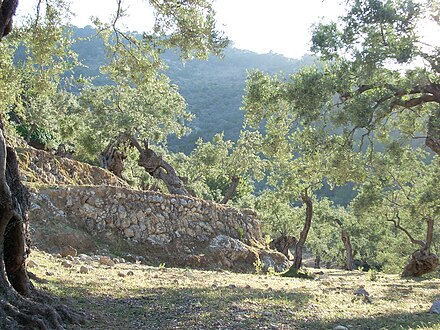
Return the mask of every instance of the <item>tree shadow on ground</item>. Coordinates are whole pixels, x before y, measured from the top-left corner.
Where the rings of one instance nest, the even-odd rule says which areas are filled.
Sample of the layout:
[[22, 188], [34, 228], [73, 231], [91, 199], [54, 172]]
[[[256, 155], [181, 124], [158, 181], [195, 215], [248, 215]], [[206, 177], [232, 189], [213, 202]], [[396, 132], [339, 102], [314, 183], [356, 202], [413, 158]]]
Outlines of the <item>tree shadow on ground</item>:
[[97, 296], [90, 293], [95, 290], [94, 285], [99, 286], [98, 282], [88, 287], [78, 286], [73, 282], [63, 282], [51, 281], [60, 291], [61, 299], [67, 304], [82, 310], [88, 314], [88, 319], [81, 329], [207, 329], [273, 329], [276, 324], [282, 329], [289, 329], [289, 323], [293, 313], [302, 311], [309, 305], [312, 298], [309, 294], [298, 292], [287, 292], [283, 290], [257, 289], [232, 285], [214, 288], [161, 287], [135, 290], [125, 290], [122, 298], [115, 298], [119, 293], [111, 292]]
[[160, 286], [153, 288], [126, 289], [122, 292], [113, 292], [94, 294], [102, 283], [98, 280], [85, 286], [79, 286], [74, 281], [62, 282], [52, 281], [59, 294], [64, 302], [87, 313], [88, 317], [86, 324], [80, 329], [161, 329], [165, 330], [178, 329], [198, 330], [229, 329], [277, 329], [281, 330], [300, 329], [332, 329], [338, 325], [343, 325], [350, 329], [413, 329], [423, 327], [435, 329], [440, 327], [440, 320], [438, 315], [426, 313], [414, 313], [406, 312], [339, 319], [335, 316], [325, 315], [325, 307], [316, 306], [313, 295], [298, 291], [259, 289], [232, 285], [220, 287], [198, 287]]

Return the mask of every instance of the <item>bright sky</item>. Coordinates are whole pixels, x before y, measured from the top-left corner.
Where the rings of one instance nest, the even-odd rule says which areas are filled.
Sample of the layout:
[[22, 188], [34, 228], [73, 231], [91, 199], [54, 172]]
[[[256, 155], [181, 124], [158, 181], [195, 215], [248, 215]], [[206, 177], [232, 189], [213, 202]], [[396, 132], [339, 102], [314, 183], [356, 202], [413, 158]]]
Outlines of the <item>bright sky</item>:
[[[235, 47], [261, 53], [266, 53], [270, 51], [294, 58], [299, 58], [309, 50], [310, 26], [324, 17], [335, 19], [343, 12], [339, 4], [341, 0], [223, 0], [214, 0], [214, 5], [217, 12], [217, 19], [219, 26], [234, 43]], [[96, 16], [103, 20], [108, 20], [116, 11], [116, 0], [73, 0], [71, 10], [77, 15], [71, 22], [80, 27], [90, 24], [90, 16]], [[152, 16], [146, 0], [125, 0], [125, 5], [128, 9], [129, 18], [124, 21], [129, 29], [140, 32], [146, 30], [151, 27]], [[20, 1], [18, 14], [29, 12], [36, 3], [36, 0]]]

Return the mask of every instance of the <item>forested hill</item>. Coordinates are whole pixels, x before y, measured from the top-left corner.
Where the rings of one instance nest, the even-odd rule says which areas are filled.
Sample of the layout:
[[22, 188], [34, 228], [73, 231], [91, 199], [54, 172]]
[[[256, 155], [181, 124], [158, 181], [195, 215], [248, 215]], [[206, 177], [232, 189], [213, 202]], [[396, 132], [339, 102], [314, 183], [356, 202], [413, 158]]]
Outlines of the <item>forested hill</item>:
[[[179, 90], [186, 100], [188, 110], [196, 116], [194, 120], [187, 124], [193, 129], [191, 134], [179, 140], [170, 137], [169, 144], [169, 149], [173, 151], [183, 151], [187, 153], [193, 149], [195, 141], [200, 137], [208, 141], [215, 133], [224, 131], [226, 139], [236, 139], [242, 126], [244, 113], [240, 110], [247, 74], [247, 70], [258, 69], [271, 73], [276, 73], [281, 71], [285, 73], [291, 73], [303, 66], [312, 63], [313, 59], [309, 54], [298, 60], [290, 59], [278, 54], [271, 53], [267, 54], [259, 54], [230, 47], [224, 51], [224, 58], [210, 57], [208, 61], [195, 60], [182, 63], [177, 54], [170, 51], [162, 55], [169, 68], [167, 72], [173, 83], [179, 86]], [[85, 76], [91, 76], [98, 75], [100, 66], [106, 61], [105, 51], [101, 41], [95, 38], [80, 40], [74, 45], [74, 50], [79, 54], [79, 58], [86, 67], [77, 69], [76, 73]], [[96, 34], [92, 27], [74, 28], [74, 37], [79, 38], [91, 37]], [[108, 82], [102, 77], [95, 80], [95, 84], [104, 84]]]

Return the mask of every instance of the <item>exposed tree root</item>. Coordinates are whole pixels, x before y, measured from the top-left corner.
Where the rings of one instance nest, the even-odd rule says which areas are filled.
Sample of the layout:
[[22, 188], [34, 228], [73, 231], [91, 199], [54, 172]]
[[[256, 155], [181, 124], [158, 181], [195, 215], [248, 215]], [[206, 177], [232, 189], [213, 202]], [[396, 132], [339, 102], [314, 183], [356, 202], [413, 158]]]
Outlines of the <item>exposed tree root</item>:
[[64, 305], [60, 304], [53, 298], [44, 293], [37, 291], [33, 288], [32, 293], [33, 299], [26, 298], [14, 292], [12, 288], [9, 288], [9, 294], [7, 294], [7, 299], [0, 298], [0, 319], [3, 321], [0, 324], [0, 329], [64, 329], [64, 324], [83, 324], [85, 320], [85, 313], [76, 312]]

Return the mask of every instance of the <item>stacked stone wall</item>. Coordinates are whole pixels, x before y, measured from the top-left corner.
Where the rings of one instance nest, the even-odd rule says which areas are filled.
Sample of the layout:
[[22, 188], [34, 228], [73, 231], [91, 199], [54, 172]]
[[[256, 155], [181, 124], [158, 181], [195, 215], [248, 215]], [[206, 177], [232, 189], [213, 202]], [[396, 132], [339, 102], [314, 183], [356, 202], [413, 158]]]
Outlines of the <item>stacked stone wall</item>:
[[119, 233], [123, 238], [135, 242], [143, 242], [155, 245], [165, 245], [176, 239], [187, 239], [206, 242], [219, 235], [224, 235], [246, 242], [261, 241], [261, 232], [257, 215], [251, 210], [241, 210], [191, 197], [160, 194], [155, 192], [133, 190], [120, 187], [106, 186], [74, 186], [52, 189], [41, 189], [33, 195], [33, 208], [34, 214], [46, 208], [49, 212], [48, 216], [58, 215], [69, 219], [70, 222], [74, 221], [79, 227], [83, 227], [93, 235], [100, 235], [107, 231]]

